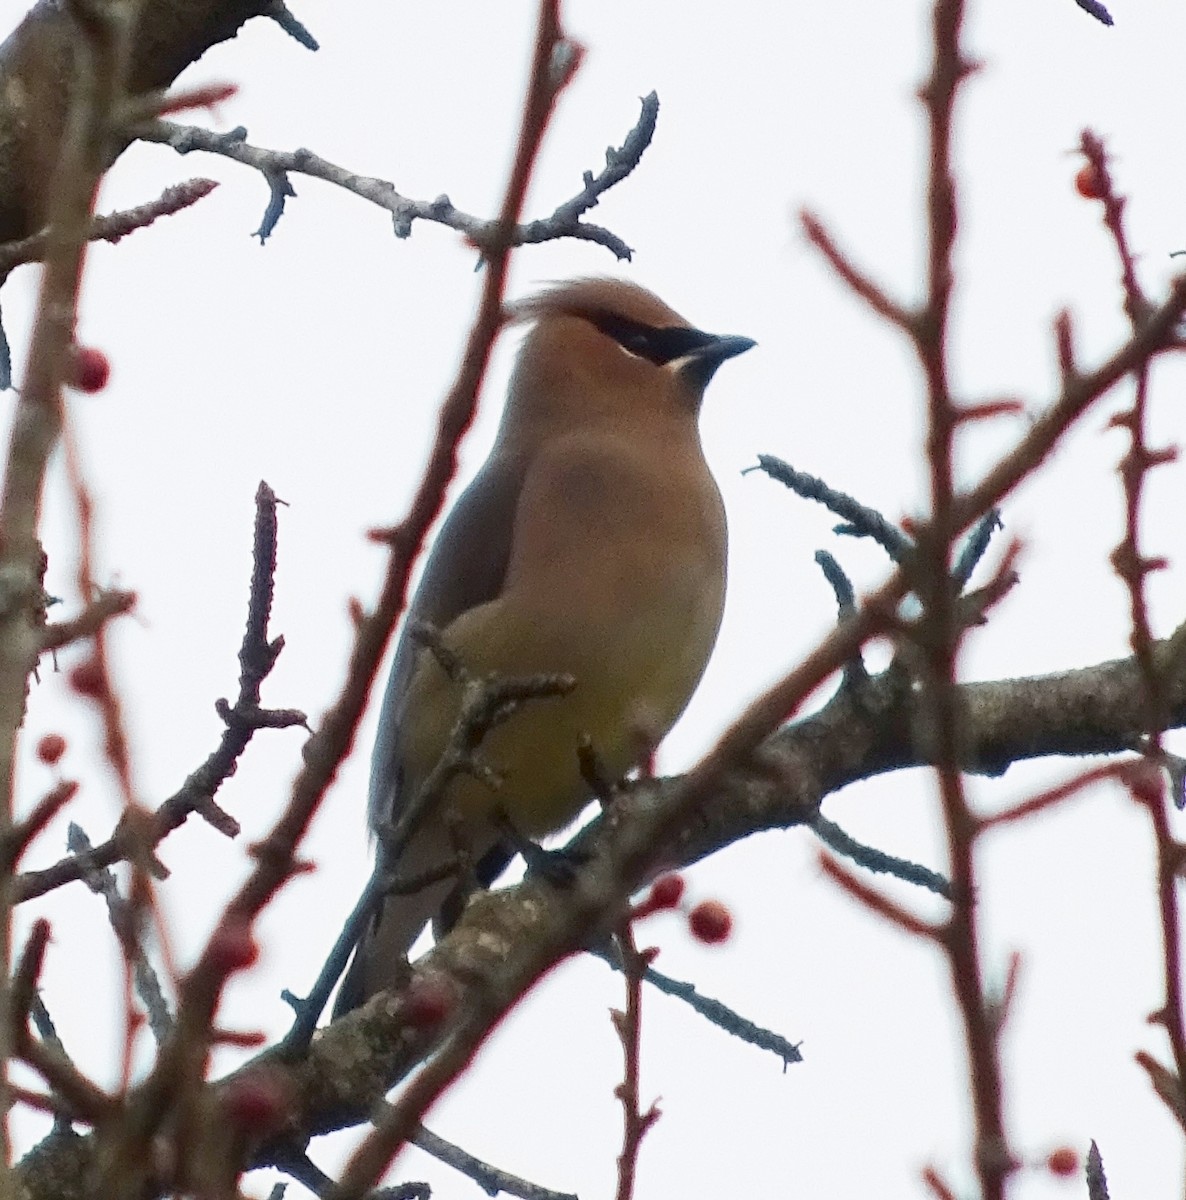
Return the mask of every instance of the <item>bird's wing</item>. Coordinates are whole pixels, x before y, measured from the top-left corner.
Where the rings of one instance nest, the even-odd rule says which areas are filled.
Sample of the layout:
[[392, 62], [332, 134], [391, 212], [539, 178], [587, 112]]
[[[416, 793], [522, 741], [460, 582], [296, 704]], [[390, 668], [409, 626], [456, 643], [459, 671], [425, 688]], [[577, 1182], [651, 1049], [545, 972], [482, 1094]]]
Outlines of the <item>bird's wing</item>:
[[[522, 487], [522, 470], [515, 461], [497, 455], [491, 457], [454, 506], [437, 539], [407, 615], [443, 628], [463, 613], [497, 597], [501, 592], [510, 553], [515, 513]], [[371, 767], [368, 811], [372, 829], [392, 818], [400, 802], [399, 735], [405, 700], [419, 648], [405, 628], [399, 640], [382, 706]]]
[[[439, 533], [408, 615], [443, 628], [466, 611], [496, 598], [501, 592], [509, 558], [516, 509], [522, 486], [522, 473], [513, 461], [493, 455], [457, 502]], [[397, 985], [409, 946], [455, 890], [455, 882], [447, 881], [385, 904], [377, 911], [354, 956], [335, 1003], [334, 1020], [353, 1009], [376, 990]], [[400, 726], [419, 646], [404, 629], [397, 647], [381, 710], [372, 761], [368, 809], [372, 830], [393, 818], [407, 798], [401, 795]], [[401, 856], [400, 869], [412, 875], [450, 857], [454, 848], [446, 830], [428, 823], [415, 834]], [[497, 845], [475, 847], [481, 856], [478, 870], [497, 875], [513, 854]], [[375, 873], [381, 877], [392, 868], [380, 839], [377, 847]]]

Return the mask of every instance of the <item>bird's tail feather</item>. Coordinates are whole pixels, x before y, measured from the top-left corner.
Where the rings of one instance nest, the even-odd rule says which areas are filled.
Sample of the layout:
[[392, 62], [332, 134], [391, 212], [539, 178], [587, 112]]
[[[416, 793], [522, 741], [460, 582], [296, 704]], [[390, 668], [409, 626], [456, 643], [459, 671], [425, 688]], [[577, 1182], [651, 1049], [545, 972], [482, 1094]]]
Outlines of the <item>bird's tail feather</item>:
[[[407, 956], [426, 925], [444, 912], [448, 925], [457, 920], [468, 893], [455, 876], [406, 894], [392, 894], [385, 899], [362, 937], [346, 973], [332, 1012], [335, 1020], [363, 1004], [378, 991], [401, 987], [408, 977]], [[375, 869], [408, 882], [442, 865], [457, 855], [451, 838], [440, 822], [429, 822], [411, 839], [393, 872], [380, 845]], [[489, 843], [470, 847], [481, 869], [496, 839], [491, 830]], [[480, 877], [483, 885], [490, 880]]]

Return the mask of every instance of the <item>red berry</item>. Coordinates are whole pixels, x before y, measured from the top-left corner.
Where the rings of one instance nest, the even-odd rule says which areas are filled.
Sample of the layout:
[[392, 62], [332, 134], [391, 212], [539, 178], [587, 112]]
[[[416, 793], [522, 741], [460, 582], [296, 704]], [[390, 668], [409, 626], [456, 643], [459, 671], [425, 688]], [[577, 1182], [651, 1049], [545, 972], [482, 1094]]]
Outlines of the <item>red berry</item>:
[[37, 754], [40, 761], [47, 765], [54, 765], [60, 760], [66, 749], [66, 740], [61, 734], [48, 734], [41, 737], [37, 745]]
[[1089, 199], [1102, 199], [1104, 194], [1103, 181], [1099, 174], [1091, 163], [1086, 163], [1078, 171], [1075, 178], [1075, 186], [1078, 193], [1083, 197]]
[[259, 947], [249, 923], [241, 919], [231, 918], [221, 924], [211, 937], [207, 952], [207, 960], [214, 971], [224, 977], [232, 973], [252, 967], [259, 958]]
[[648, 906], [657, 909], [670, 909], [676, 907], [682, 898], [685, 888], [685, 879], [680, 875], [672, 873], [659, 877], [652, 885], [648, 902]]
[[689, 915], [689, 926], [694, 937], [706, 944], [720, 944], [729, 938], [732, 928], [732, 916], [729, 910], [721, 901], [709, 900], [696, 905]]
[[80, 391], [93, 394], [103, 389], [108, 383], [110, 376], [110, 363], [106, 355], [96, 348], [75, 345], [72, 349], [67, 379], [67, 384]]
[[96, 698], [102, 696], [106, 689], [104, 673], [101, 665], [97, 659], [92, 657], [76, 665], [69, 673], [68, 677], [70, 685], [81, 695]]
[[443, 980], [429, 979], [422, 979], [413, 983], [407, 990], [404, 996], [404, 1011], [408, 1025], [415, 1027], [431, 1027], [439, 1024], [448, 1016], [455, 1006], [455, 1001], [453, 993]]
[[1057, 1148], [1050, 1153], [1047, 1159], [1047, 1166], [1052, 1174], [1063, 1177], [1068, 1177], [1077, 1173], [1079, 1169], [1079, 1157], [1076, 1151], [1067, 1145]]
[[283, 1123], [291, 1107], [290, 1089], [278, 1072], [262, 1069], [231, 1083], [223, 1093], [221, 1100], [228, 1122], [240, 1130], [255, 1135], [265, 1135], [278, 1129]]

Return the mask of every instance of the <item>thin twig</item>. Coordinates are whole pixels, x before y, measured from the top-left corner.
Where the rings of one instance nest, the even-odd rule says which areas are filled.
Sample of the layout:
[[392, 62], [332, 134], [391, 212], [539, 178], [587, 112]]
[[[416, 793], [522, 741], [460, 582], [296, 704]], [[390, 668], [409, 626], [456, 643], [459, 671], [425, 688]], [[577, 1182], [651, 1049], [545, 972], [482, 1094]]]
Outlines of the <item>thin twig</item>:
[[[226, 727], [217, 749], [188, 777], [178, 792], [137, 823], [125, 815], [110, 838], [89, 853], [69, 856], [47, 868], [21, 874], [14, 882], [14, 900], [20, 903], [82, 878], [88, 870], [104, 868], [139, 855], [148, 855], [169, 834], [195, 813], [228, 837], [237, 836], [239, 824], [213, 801], [215, 794], [232, 773], [256, 730], [263, 728], [307, 727], [305, 715], [295, 710], [272, 710], [260, 708], [260, 689], [283, 647], [283, 638], [268, 639], [268, 621], [273, 597], [276, 545], [276, 496], [264, 482], [257, 488], [252, 577], [246, 629], [239, 653], [241, 689], [233, 707], [222, 700], [215, 706]], [[163, 866], [153, 872], [163, 878]]]
[[926, 446], [930, 480], [930, 528], [917, 539], [919, 595], [924, 609], [920, 647], [926, 667], [922, 696], [930, 723], [951, 874], [952, 908], [942, 941], [963, 1027], [975, 1130], [973, 1163], [983, 1200], [1003, 1200], [1007, 1178], [1016, 1167], [1004, 1124], [1004, 1089], [1000, 1058], [999, 1029], [990, 1019], [983, 986], [974, 848], [977, 828], [967, 801], [960, 764], [964, 733], [957, 683], [957, 656], [963, 628], [953, 578], [953, 545], [960, 532], [954, 478], [955, 435], [960, 424], [959, 411], [950, 390], [947, 341], [954, 282], [954, 253], [957, 225], [956, 186], [952, 164], [953, 116], [959, 87], [975, 68], [965, 56], [961, 41], [965, 11], [964, 0], [935, 0], [932, 10], [932, 60], [930, 76], [919, 93], [927, 112], [930, 144], [927, 196], [929, 248], [925, 302], [912, 326], [917, 356], [926, 379], [928, 420]]
[[809, 823], [821, 841], [836, 853], [842, 855], [871, 872], [887, 874], [930, 891], [946, 899], [951, 899], [951, 884], [943, 875], [919, 864], [889, 854], [859, 842], [832, 821], [817, 812]]
[[318, 41], [288, 8], [284, 0], [269, 0], [266, 11], [266, 15], [276, 22], [285, 32], [300, 44], [311, 51], [317, 51], [320, 47]]
[[1052, 787], [1009, 808], [978, 820], [981, 832], [1027, 818], [1074, 797], [1093, 784], [1109, 779], [1123, 779], [1130, 764], [1108, 764], [1080, 772], [1064, 783]]
[[809, 242], [819, 250], [840, 278], [880, 316], [905, 331], [911, 327], [912, 316], [909, 310], [894, 300], [868, 276], [861, 271], [840, 249], [819, 218], [805, 209], [800, 211], [799, 218], [803, 231]]
[[798, 470], [773, 455], [758, 455], [758, 466], [763, 472], [805, 498], [821, 503], [847, 523], [836, 530], [855, 537], [869, 537], [882, 547], [893, 562], [902, 563], [913, 550], [913, 544], [907, 536], [878, 512], [832, 487], [819, 478]]
[[1088, 1195], [1088, 1200], [1109, 1200], [1109, 1192], [1101, 1154], [1094, 1138], [1090, 1144], [1086, 1162], [1085, 1171]]
[[77, 616], [67, 621], [47, 624], [44, 629], [42, 642], [43, 652], [54, 651], [70, 644], [93, 636], [113, 618], [130, 612], [137, 602], [136, 592], [113, 590], [101, 590], [96, 598], [90, 601]]
[[34, 922], [23, 950], [14, 970], [9, 986], [11, 994], [11, 1018], [15, 1026], [24, 1028], [29, 1020], [51, 932], [50, 924], [45, 918], [39, 918]]
[[652, 139], [660, 103], [655, 92], [643, 98], [641, 116], [620, 147], [606, 150], [606, 166], [596, 175], [586, 170], [581, 191], [559, 205], [549, 217], [506, 228], [501, 218], [485, 219], [458, 210], [445, 194], [430, 201], [416, 201], [401, 195], [389, 181], [352, 172], [304, 148], [286, 152], [249, 145], [243, 127], [221, 134], [196, 126], [186, 126], [159, 120], [137, 126], [133, 132], [138, 139], [168, 145], [181, 155], [198, 150], [220, 155], [260, 171], [268, 183], [271, 200], [257, 234], [264, 241], [270, 236], [285, 208], [285, 201], [296, 194], [288, 177], [294, 173], [322, 179], [390, 212], [396, 237], [407, 238], [417, 220], [443, 225], [464, 234], [471, 242], [483, 248], [494, 238], [516, 246], [567, 238], [593, 242], [609, 249], [619, 260], [630, 261], [633, 251], [622, 239], [609, 230], [581, 219], [609, 189], [629, 175], [636, 167]]
[[18, 862], [31, 842], [78, 793], [79, 784], [72, 780], [61, 780], [37, 803], [29, 814], [14, 826], [8, 844], [0, 846], [0, 855], [6, 871], [11, 871]]
[[506, 1171], [479, 1158], [422, 1126], [410, 1139], [418, 1148], [470, 1178], [491, 1197], [502, 1193], [517, 1197], [521, 1200], [578, 1200], [577, 1196], [549, 1189]]
[[[754, 1023], [720, 1001], [704, 995], [690, 982], [673, 978], [648, 965], [644, 974], [644, 981], [665, 995], [678, 999], [715, 1027], [745, 1043], [774, 1054], [785, 1066], [803, 1061], [797, 1045], [780, 1034]], [[621, 961], [615, 946], [610, 940], [601, 945], [587, 947], [587, 952], [598, 958], [617, 971], [621, 971]]]
[[[854, 616], [857, 610], [856, 593], [851, 581], [837, 560], [827, 551], [817, 549], [814, 558], [834, 592], [838, 610], [838, 620], [842, 622]], [[842, 679], [842, 686], [850, 690], [859, 688], [868, 681], [869, 675], [862, 652], [859, 648], [851, 659], [845, 664]]]
[[379, 905], [389, 896], [415, 894], [431, 884], [457, 875], [461, 864], [458, 858], [411, 877], [392, 875], [386, 864], [397, 862], [425, 816], [445, 803], [446, 791], [456, 777], [467, 774], [495, 788], [499, 784], [490, 769], [479, 762], [476, 756], [486, 735], [531, 700], [565, 694], [575, 686], [572, 676], [542, 675], [519, 678], [473, 678], [460, 660], [441, 641], [438, 632], [421, 624], [411, 635], [429, 643], [450, 676], [463, 687], [457, 718], [439, 759], [408, 804], [402, 807], [398, 821], [378, 834], [384, 849], [358, 902], [348, 917], [307, 998], [285, 995], [297, 1016], [282, 1042], [284, 1054], [293, 1054], [311, 1038], [331, 992]]
[[[1178, 899], [1178, 882], [1182, 860], [1182, 847], [1173, 834], [1166, 809], [1172, 801], [1161, 780], [1162, 734], [1168, 719], [1166, 683], [1156, 663], [1146, 587], [1148, 575], [1167, 566], [1167, 560], [1147, 555], [1141, 541], [1141, 515], [1146, 481], [1152, 469], [1176, 460], [1176, 447], [1154, 449], [1148, 443], [1148, 406], [1149, 366], [1147, 362], [1137, 367], [1132, 406], [1113, 417], [1113, 424], [1126, 430], [1130, 445], [1119, 467], [1125, 505], [1125, 531], [1110, 560], [1129, 595], [1130, 643], [1144, 681], [1146, 704], [1144, 727], [1149, 780], [1156, 780], [1157, 786], [1130, 781], [1134, 795], [1144, 802], [1153, 822], [1157, 853], [1158, 898], [1162, 938], [1164, 1000], [1157, 1017], [1167, 1033], [1181, 1095], [1186, 1083], [1186, 998], [1183, 991], [1181, 952], [1181, 915]], [[1140, 286], [1123, 219], [1126, 202], [1113, 187], [1105, 144], [1089, 130], [1083, 131], [1080, 144], [1103, 208], [1103, 222], [1113, 241], [1120, 267], [1125, 311], [1136, 335], [1150, 318], [1152, 307]]]
[[631, 922], [627, 918], [618, 928], [616, 939], [626, 991], [626, 1006], [624, 1010], [611, 1010], [611, 1019], [622, 1046], [624, 1064], [623, 1079], [614, 1091], [623, 1108], [623, 1143], [618, 1159], [618, 1177], [616, 1200], [632, 1200], [637, 1172], [638, 1158], [643, 1138], [659, 1118], [660, 1112], [654, 1103], [644, 1112], [640, 1108], [642, 981], [653, 954], [640, 951], [635, 941]]
[[[161, 217], [172, 215], [193, 205], [211, 193], [218, 185], [218, 181], [198, 177], [167, 187], [156, 199], [132, 208], [93, 217], [86, 240], [115, 243], [134, 231], [148, 227]], [[48, 251], [49, 239], [47, 231], [43, 230], [19, 241], [0, 244], [0, 281], [19, 265], [42, 261]]]
[[961, 591], [966, 587], [977, 566], [986, 552], [996, 531], [1003, 528], [999, 510], [993, 507], [981, 518], [967, 537], [952, 570], [952, 577]]
[[[95, 191], [110, 149], [110, 116], [123, 93], [127, 54], [123, 4], [115, 3], [101, 12], [87, 10], [79, 0], [65, 3], [67, 33], [73, 44], [75, 82], [49, 195], [47, 249], [25, 377], [13, 416], [0, 500], [0, 742], [0, 841], [8, 843], [13, 826], [15, 742], [24, 717], [27, 682], [40, 652], [44, 615], [41, 582], [45, 560], [38, 539], [46, 468], [63, 424], [62, 390], [75, 328], [83, 262]], [[0, 1163], [12, 1162], [8, 1120], [7, 1069], [14, 1033], [6, 993], [0, 997]], [[7, 978], [11, 959], [11, 907], [14, 899], [13, 876], [6, 871], [0, 879], [0, 974]], [[6, 1197], [13, 1176], [4, 1171], [2, 1190]]]
[[[136, 990], [145, 1007], [150, 1028], [159, 1046], [168, 1035], [174, 1022], [156, 973], [146, 955], [143, 944], [142, 915], [121, 895], [114, 873], [105, 868], [88, 870], [83, 878], [90, 889], [105, 900], [110, 922], [132, 972]], [[79, 825], [71, 823], [68, 835], [68, 846], [74, 854], [85, 854], [92, 850], [91, 842]]]
[[841, 865], [838, 860], [829, 855], [821, 853], [818, 860], [822, 871], [845, 892], [871, 911], [884, 918], [905, 932], [924, 939], [942, 943], [947, 926], [932, 923], [912, 913], [865, 883]]

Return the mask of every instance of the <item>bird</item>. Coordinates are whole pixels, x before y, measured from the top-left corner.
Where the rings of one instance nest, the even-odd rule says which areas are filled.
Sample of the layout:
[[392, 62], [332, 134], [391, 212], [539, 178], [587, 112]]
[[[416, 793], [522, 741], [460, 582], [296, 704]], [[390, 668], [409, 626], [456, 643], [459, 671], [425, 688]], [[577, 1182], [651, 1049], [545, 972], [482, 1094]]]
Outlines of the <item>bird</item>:
[[[508, 307], [509, 320], [529, 326], [512, 372], [501, 423], [488, 458], [445, 520], [414, 594], [382, 701], [371, 767], [368, 812], [376, 843], [376, 872], [409, 880], [457, 859], [459, 842], [473, 865], [468, 886], [491, 884], [524, 844], [569, 826], [593, 797], [578, 751], [584, 740], [605, 778], [622, 779], [665, 736], [690, 701], [715, 645], [725, 602], [727, 533], [722, 497], [704, 456], [698, 424], [704, 391], [720, 364], [757, 344], [747, 337], [714, 335], [696, 328], [652, 293], [629, 281], [597, 277], [558, 283]], [[532, 699], [484, 736], [477, 753], [499, 784], [468, 775], [454, 777], [393, 862], [381, 835], [408, 805], [446, 748], [461, 705], [461, 685], [412, 627], [426, 621], [470, 677], [516, 678], [541, 673], [566, 673], [574, 683], [568, 694]], [[335, 1019], [406, 978], [408, 952], [429, 921], [458, 912], [468, 891], [463, 881], [445, 879], [408, 894], [386, 895], [359, 940], [335, 1004]]]

